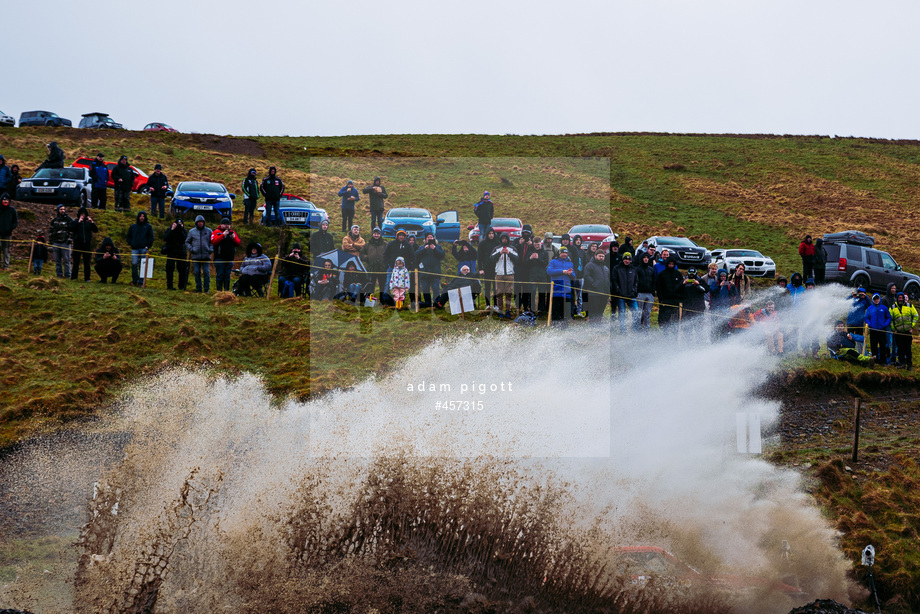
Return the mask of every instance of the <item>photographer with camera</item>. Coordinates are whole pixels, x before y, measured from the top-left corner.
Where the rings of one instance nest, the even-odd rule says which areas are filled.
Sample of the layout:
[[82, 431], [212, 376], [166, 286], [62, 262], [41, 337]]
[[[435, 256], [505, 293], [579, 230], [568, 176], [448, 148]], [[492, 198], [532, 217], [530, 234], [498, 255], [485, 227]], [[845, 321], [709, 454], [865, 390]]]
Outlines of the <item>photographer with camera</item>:
[[214, 247], [214, 259], [216, 274], [216, 291], [231, 291], [230, 277], [234, 262], [236, 248], [241, 244], [241, 240], [235, 231], [230, 228], [230, 218], [223, 218], [220, 225], [213, 232], [211, 236], [211, 242]]
[[445, 256], [444, 250], [438, 245], [436, 239], [432, 233], [428, 232], [425, 237], [425, 244], [415, 251], [415, 260], [419, 273], [419, 287], [416, 292], [418, 296], [424, 295], [424, 303], [419, 303], [420, 307], [432, 307], [432, 299], [438, 297], [440, 293], [441, 262]]

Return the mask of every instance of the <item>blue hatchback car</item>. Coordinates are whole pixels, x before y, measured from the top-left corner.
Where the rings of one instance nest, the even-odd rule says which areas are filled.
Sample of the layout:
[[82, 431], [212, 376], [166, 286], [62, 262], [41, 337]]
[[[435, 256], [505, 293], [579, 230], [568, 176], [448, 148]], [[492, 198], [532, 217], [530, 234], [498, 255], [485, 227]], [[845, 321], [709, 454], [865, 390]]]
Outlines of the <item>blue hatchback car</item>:
[[454, 241], [459, 239], [460, 233], [459, 213], [455, 210], [451, 210], [439, 213], [436, 218], [426, 209], [416, 208], [394, 208], [386, 212], [381, 231], [384, 237], [393, 238], [398, 230], [405, 230], [407, 234], [422, 237], [429, 232], [433, 233], [438, 241]]
[[179, 214], [192, 212], [196, 214], [205, 214], [211, 212], [217, 213], [221, 217], [232, 217], [233, 199], [237, 196], [229, 192], [227, 188], [222, 184], [214, 182], [192, 181], [179, 182], [172, 196], [172, 202], [171, 209], [173, 213]]

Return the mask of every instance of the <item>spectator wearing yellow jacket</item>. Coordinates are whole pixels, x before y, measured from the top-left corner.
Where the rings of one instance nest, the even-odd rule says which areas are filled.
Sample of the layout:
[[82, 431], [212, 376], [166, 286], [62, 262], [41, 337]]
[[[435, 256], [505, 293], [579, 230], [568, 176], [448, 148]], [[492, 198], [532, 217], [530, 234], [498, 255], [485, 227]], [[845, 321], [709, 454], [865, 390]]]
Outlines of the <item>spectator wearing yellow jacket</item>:
[[896, 350], [896, 367], [912, 371], [912, 343], [914, 331], [920, 318], [917, 309], [907, 302], [905, 293], [899, 292], [896, 297], [896, 304], [890, 308], [891, 326], [894, 335]]

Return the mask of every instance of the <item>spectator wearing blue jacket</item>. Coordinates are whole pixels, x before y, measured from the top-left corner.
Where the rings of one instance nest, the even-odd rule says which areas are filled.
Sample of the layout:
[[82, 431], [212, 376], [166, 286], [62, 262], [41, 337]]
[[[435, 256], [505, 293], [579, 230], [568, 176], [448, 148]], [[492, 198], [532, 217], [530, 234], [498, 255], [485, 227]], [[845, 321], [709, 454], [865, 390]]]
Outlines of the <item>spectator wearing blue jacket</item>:
[[881, 296], [877, 293], [872, 296], [872, 304], [866, 309], [865, 322], [869, 328], [869, 335], [871, 347], [871, 352], [875, 359], [877, 364], [883, 365], [887, 363], [888, 356], [887, 335], [887, 331], [891, 323], [891, 317], [888, 307], [881, 303]]
[[107, 190], [109, 178], [109, 171], [104, 159], [104, 155], [100, 152], [93, 161], [91, 165], [90, 174], [92, 183], [91, 198], [91, 208], [105, 210], [107, 205]]
[[355, 187], [352, 180], [348, 180], [345, 186], [339, 190], [338, 195], [341, 199], [342, 225], [342, 232], [346, 234], [353, 224], [356, 203], [360, 198], [360, 193]]
[[563, 246], [560, 250], [559, 255], [551, 260], [546, 270], [553, 287], [552, 294], [551, 320], [565, 324], [564, 312], [566, 299], [571, 300], [573, 283], [575, 279], [574, 266], [569, 259], [568, 248]]
[[866, 310], [872, 303], [867, 297], [865, 288], [859, 287], [851, 297], [852, 301], [850, 311], [848, 312], [846, 324], [848, 333], [862, 335], [864, 327]]
[[[9, 183], [12, 177], [11, 169], [7, 165], [4, 157], [0, 154], [0, 193], [4, 192], [8, 183]], [[11, 198], [15, 197], [15, 193], [11, 193]]]
[[712, 312], [728, 312], [737, 293], [733, 283], [728, 280], [728, 273], [726, 269], [719, 269], [716, 280], [710, 281], [710, 308]]

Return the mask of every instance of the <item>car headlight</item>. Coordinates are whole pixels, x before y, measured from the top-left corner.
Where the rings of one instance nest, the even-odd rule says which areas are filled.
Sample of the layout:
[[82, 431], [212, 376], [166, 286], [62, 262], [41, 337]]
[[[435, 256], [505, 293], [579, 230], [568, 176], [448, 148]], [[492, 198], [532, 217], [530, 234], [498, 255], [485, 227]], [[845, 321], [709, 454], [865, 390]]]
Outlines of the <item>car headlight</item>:
[[216, 200], [220, 202], [230, 202], [231, 200], [229, 196], [220, 196], [222, 197], [217, 197]]
[[383, 223], [384, 226], [394, 226], [395, 224], [396, 223], [391, 220], [385, 220]]
[[72, 189], [77, 187], [77, 183], [75, 182], [62, 182], [60, 185], [61, 188], [66, 189]]
[[28, 181], [21, 181], [18, 187], [25, 188], [32, 188], [32, 182]]

